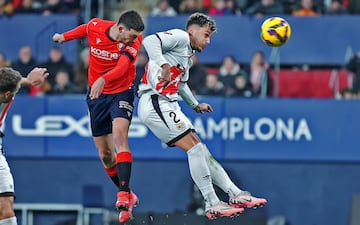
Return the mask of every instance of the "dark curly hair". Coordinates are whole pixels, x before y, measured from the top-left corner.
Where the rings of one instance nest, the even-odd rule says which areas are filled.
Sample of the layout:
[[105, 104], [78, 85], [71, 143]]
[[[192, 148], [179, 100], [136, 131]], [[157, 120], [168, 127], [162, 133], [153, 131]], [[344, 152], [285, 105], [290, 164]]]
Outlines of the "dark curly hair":
[[188, 29], [188, 27], [194, 24], [198, 25], [201, 27], [208, 26], [212, 32], [216, 31], [217, 27], [216, 26], [216, 22], [210, 17], [209, 16], [202, 13], [196, 12], [189, 16], [189, 17], [186, 24], [186, 29]]

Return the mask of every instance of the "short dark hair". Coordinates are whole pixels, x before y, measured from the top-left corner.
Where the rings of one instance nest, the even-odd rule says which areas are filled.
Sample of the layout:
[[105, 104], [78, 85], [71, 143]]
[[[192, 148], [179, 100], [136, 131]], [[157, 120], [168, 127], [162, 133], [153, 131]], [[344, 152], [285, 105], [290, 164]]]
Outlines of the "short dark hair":
[[186, 29], [188, 29], [188, 27], [194, 24], [195, 24], [201, 27], [208, 26], [212, 32], [216, 31], [216, 22], [209, 16], [202, 13], [196, 12], [189, 16], [188, 20], [187, 18]]
[[18, 85], [18, 84], [22, 78], [22, 77], [19, 72], [11, 68], [7, 67], [2, 67], [4, 68], [0, 68], [0, 91], [1, 93], [9, 91], [15, 91]]
[[118, 21], [118, 25], [121, 24], [122, 24], [128, 29], [133, 29], [139, 32], [142, 32], [145, 28], [143, 21], [139, 13], [133, 10], [129, 10], [121, 14], [121, 15]]

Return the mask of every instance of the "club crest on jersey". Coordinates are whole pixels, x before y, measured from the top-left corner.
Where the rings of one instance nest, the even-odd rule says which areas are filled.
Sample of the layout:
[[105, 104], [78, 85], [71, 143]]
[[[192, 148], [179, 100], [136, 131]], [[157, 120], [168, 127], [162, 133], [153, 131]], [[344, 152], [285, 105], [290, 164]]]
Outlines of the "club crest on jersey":
[[181, 122], [176, 124], [176, 128], [179, 130], [184, 130], [185, 129], [185, 125], [184, 122]]
[[125, 44], [121, 43], [119, 43], [118, 48], [120, 50], [122, 50], [125, 46]]

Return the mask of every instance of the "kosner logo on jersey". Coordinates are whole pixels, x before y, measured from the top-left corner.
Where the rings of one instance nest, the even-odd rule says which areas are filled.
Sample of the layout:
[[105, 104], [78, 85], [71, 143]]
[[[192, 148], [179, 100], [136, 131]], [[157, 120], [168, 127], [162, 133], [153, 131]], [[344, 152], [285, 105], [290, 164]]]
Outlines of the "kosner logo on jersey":
[[[293, 141], [299, 141], [301, 140], [312, 141], [312, 133], [308, 123], [305, 118], [296, 119], [292, 118], [279, 118], [273, 119], [266, 117], [262, 117], [251, 120], [250, 118], [228, 117], [223, 117], [220, 121], [216, 121], [211, 116], [204, 120], [200, 117], [195, 117], [193, 123], [197, 132], [201, 138], [210, 140], [216, 138], [215, 135], [219, 135], [224, 140], [232, 140], [239, 138], [248, 141], [268, 141], [273, 140], [280, 141], [284, 140]], [[16, 114], [11, 118], [13, 131], [16, 135], [23, 136], [41, 136], [64, 137], [74, 134], [84, 137], [91, 137], [89, 119], [87, 115], [77, 119], [70, 115], [47, 115], [39, 116], [35, 121], [32, 127], [24, 127], [22, 115]], [[130, 138], [143, 138], [147, 136], [149, 131], [147, 127], [139, 121], [138, 117], [134, 117], [130, 126], [129, 135]]]

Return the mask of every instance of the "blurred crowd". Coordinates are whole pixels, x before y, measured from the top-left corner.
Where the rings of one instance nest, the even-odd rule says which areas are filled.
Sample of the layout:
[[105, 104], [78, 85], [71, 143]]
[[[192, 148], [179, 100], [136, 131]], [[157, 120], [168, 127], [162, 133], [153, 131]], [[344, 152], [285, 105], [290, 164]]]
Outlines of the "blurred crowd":
[[360, 14], [360, 1], [356, 0], [184, 0], [180, 1], [174, 0], [159, 0], [157, 3], [152, 5], [151, 15], [166, 16], [174, 16], [180, 14], [189, 14], [198, 11], [212, 15], [220, 16], [225, 15], [246, 15], [260, 17], [265, 16], [263, 15], [285, 14], [297, 16], [307, 16], [330, 15], [353, 14]]
[[0, 67], [11, 67], [20, 72], [25, 77], [34, 67], [43, 67], [47, 68], [50, 74], [46, 82], [39, 86], [33, 86], [29, 88], [25, 87], [21, 89], [19, 94], [26, 94], [34, 96], [46, 94], [84, 94], [87, 90], [87, 76], [89, 52], [88, 49], [84, 49], [80, 54], [80, 62], [74, 65], [66, 61], [66, 58], [60, 48], [56, 46], [52, 47], [49, 53], [48, 59], [44, 62], [40, 62], [33, 56], [31, 48], [28, 46], [22, 46], [18, 52], [18, 59], [11, 62], [12, 61], [7, 60], [5, 55], [0, 52]]
[[231, 96], [254, 97], [263, 97], [270, 96], [271, 86], [271, 82], [269, 72], [269, 65], [265, 60], [263, 52], [259, 51], [255, 51], [249, 65], [240, 66], [236, 61], [234, 57], [230, 55], [226, 56], [219, 67], [208, 69], [196, 59], [196, 55], [193, 56], [194, 65], [190, 70], [190, 77], [188, 83], [194, 94], [201, 95], [226, 96], [231, 97]]
[[[337, 15], [346, 14], [360, 14], [360, 1], [356, 0], [144, 0], [144, 4], [150, 5], [151, 9], [149, 12], [150, 15], [167, 16], [174, 16], [180, 14], [190, 14], [194, 12], [202, 12], [207, 14], [220, 16], [225, 15], [247, 15], [260, 17], [264, 15], [275, 14], [287, 14], [297, 16]], [[26, 13], [31, 13], [45, 15], [50, 15], [60, 13], [68, 13], [79, 14], [81, 9], [80, 0], [0, 0], [0, 15], [8, 15]]]
[[[193, 65], [190, 71], [190, 76], [189, 85], [195, 95], [239, 96], [250, 97], [255, 97], [259, 96], [264, 97], [270, 95], [271, 83], [269, 76], [269, 65], [265, 60], [264, 55], [261, 51], [257, 51], [252, 56], [251, 63], [243, 68], [238, 64], [233, 56], [229, 55], [224, 58], [220, 66], [209, 69], [206, 65], [198, 62], [196, 55], [193, 55]], [[26, 75], [35, 67], [46, 67], [50, 74], [47, 82], [40, 86], [28, 88], [22, 88], [20, 94], [38, 95], [49, 94], [84, 94], [87, 90], [87, 76], [89, 52], [87, 48], [83, 49], [80, 54], [80, 62], [75, 64], [68, 63], [60, 47], [56, 46], [52, 47], [49, 53], [48, 59], [43, 62], [39, 62], [33, 55], [30, 46], [24, 46], [19, 49], [18, 55], [18, 59], [12, 62], [6, 59], [6, 56], [0, 52], [0, 67], [9, 66], [19, 71], [22, 75]], [[145, 66], [148, 60], [147, 55], [141, 51], [136, 60], [137, 74], [134, 84], [135, 90], [145, 70]]]
[[[225, 56], [222, 61], [218, 66], [209, 66], [199, 62], [196, 55], [192, 55], [193, 65], [190, 69], [190, 76], [188, 83], [194, 95], [204, 95], [234, 97], [257, 98], [264, 98], [272, 96], [273, 84], [270, 74], [271, 68], [262, 51], [255, 51], [252, 55], [249, 64], [239, 64], [234, 57], [230, 55]], [[19, 94], [31, 95], [32, 96], [62, 94], [86, 94], [88, 87], [87, 79], [89, 52], [88, 48], [84, 48], [79, 55], [79, 62], [74, 64], [68, 62], [61, 49], [57, 46], [51, 47], [47, 61], [39, 62], [33, 55], [30, 46], [22, 46], [18, 52], [18, 59], [13, 61], [7, 60], [5, 55], [0, 52], [0, 67], [12, 67], [17, 70], [23, 75], [27, 74], [35, 67], [46, 67], [51, 75], [43, 85], [39, 86], [34, 86], [29, 88], [25, 87], [21, 89]], [[346, 66], [347, 71], [355, 75], [351, 87], [340, 90], [338, 97], [342, 99], [360, 99], [360, 52], [352, 57]], [[146, 64], [148, 60], [146, 53], [140, 52], [136, 61], [136, 78], [134, 82], [135, 91], [145, 70]]]
[[[199, 11], [214, 16], [242, 15], [260, 18], [267, 15], [289, 15], [301, 17], [329, 15], [332, 16], [360, 14], [360, 0], [184, 0], [180, 1], [174, 0], [159, 0], [157, 1], [151, 1], [153, 4], [149, 14], [153, 16], [174, 16], [184, 14], [190, 14]], [[197, 63], [191, 70], [192, 74], [190, 78], [189, 83], [195, 94], [206, 95], [236, 96], [251, 97], [264, 97], [271, 96], [271, 91], [273, 87], [269, 74], [269, 65], [261, 51], [258, 51], [254, 53], [249, 65], [241, 65], [230, 55], [224, 58], [219, 67], [212, 70], [207, 69]], [[356, 61], [356, 55], [353, 60], [349, 62], [347, 68], [349, 72], [354, 74], [354, 80], [352, 86], [341, 90], [338, 97], [342, 99], [360, 99], [360, 82], [358, 81], [360, 76], [360, 60]]]
[[54, 14], [68, 14], [66, 13], [79, 14], [80, 12], [80, 0], [0, 0], [0, 15], [24, 14], [38, 14], [46, 16]]

